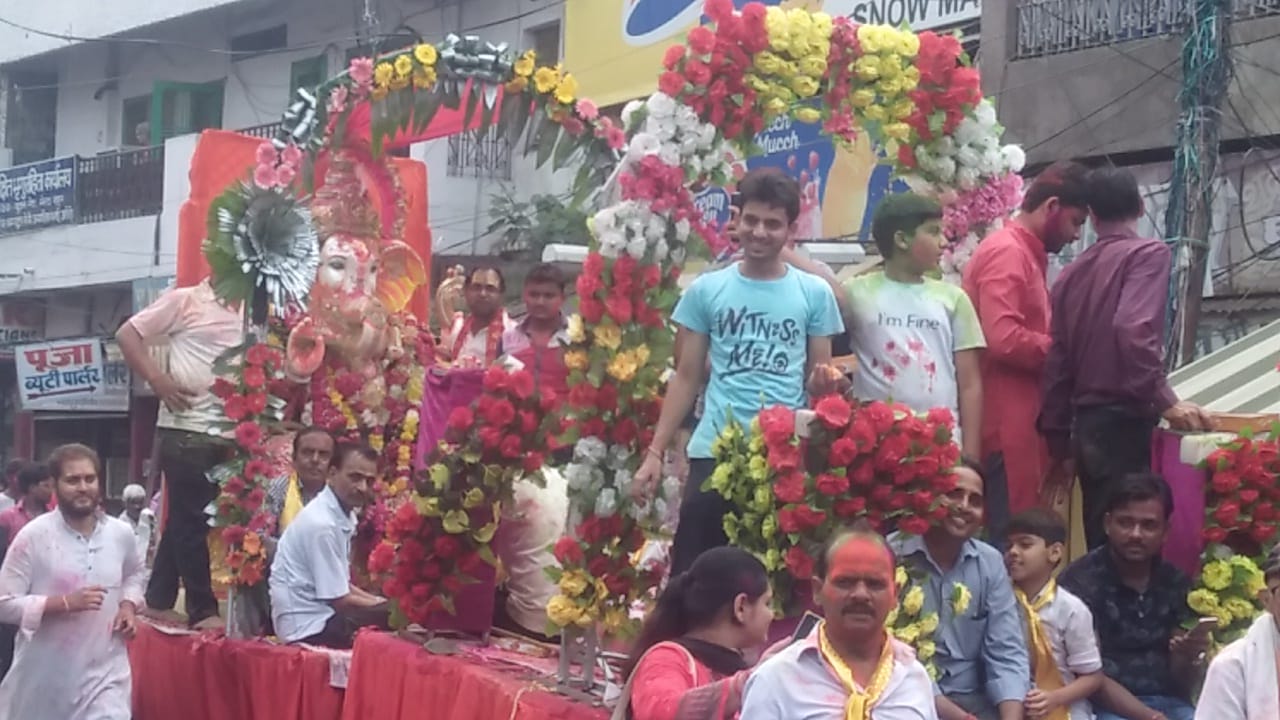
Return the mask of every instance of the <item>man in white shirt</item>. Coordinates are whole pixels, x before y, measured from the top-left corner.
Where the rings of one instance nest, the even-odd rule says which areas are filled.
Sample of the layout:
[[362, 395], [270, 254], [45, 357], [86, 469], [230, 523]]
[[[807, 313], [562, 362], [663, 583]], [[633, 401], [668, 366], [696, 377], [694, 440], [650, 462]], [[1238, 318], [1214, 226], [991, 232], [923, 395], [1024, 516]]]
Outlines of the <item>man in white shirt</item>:
[[48, 465], [56, 481], [57, 511], [45, 513], [27, 523], [14, 539], [0, 571], [0, 622], [18, 626], [19, 632], [15, 662], [0, 687], [0, 717], [27, 720], [95, 720], [131, 717], [131, 670], [125, 642], [135, 631], [135, 611], [142, 604], [146, 570], [129, 525], [100, 511], [100, 461], [95, 451], [82, 445], [63, 445], [52, 452]]
[[[207, 432], [222, 415], [210, 391], [214, 380], [212, 365], [224, 352], [242, 342], [244, 321], [240, 311], [220, 304], [207, 280], [198, 285], [170, 290], [122, 325], [116, 336], [125, 359], [132, 370], [148, 383], [162, 403], [157, 420], [160, 469], [164, 476], [168, 518], [155, 555], [153, 571], [147, 589], [147, 606], [157, 611], [171, 610], [176, 603], [180, 580], [184, 588], [188, 622], [193, 626], [217, 617], [218, 606], [212, 590], [207, 539], [209, 529], [205, 508], [216, 496], [218, 487], [209, 481], [205, 473], [229, 457], [230, 443]], [[148, 345], [168, 345], [168, 369], [161, 368], [148, 350]]]
[[118, 517], [127, 523], [133, 528], [137, 545], [144, 558], [148, 558], [150, 552], [151, 540], [154, 535], [155, 515], [147, 506], [148, 500], [145, 488], [139, 484], [130, 484], [123, 489], [122, 498], [125, 508]]
[[28, 461], [21, 459], [12, 459], [5, 465], [4, 480], [4, 487], [0, 489], [0, 512], [15, 505], [21, 498], [21, 494], [17, 486], [17, 475]]
[[1261, 593], [1266, 611], [1256, 618], [1246, 635], [1223, 648], [1210, 664], [1195, 711], [1195, 720], [1270, 720], [1280, 717], [1280, 627], [1276, 626], [1280, 619], [1280, 546], [1275, 546], [1270, 552], [1264, 566], [1266, 588]]
[[341, 443], [334, 449], [327, 487], [300, 511], [281, 536], [272, 564], [269, 581], [273, 623], [278, 639], [288, 643], [302, 642], [333, 647], [350, 647], [355, 631], [367, 624], [387, 628], [388, 608], [386, 599], [369, 593], [350, 583], [350, 545], [356, 526], [356, 511], [368, 502], [377, 471], [378, 453], [365, 444]]
[[895, 564], [892, 552], [883, 538], [865, 526], [835, 534], [815, 562], [814, 596], [825, 619], [812, 633], [767, 660], [752, 673], [746, 685], [741, 717], [753, 720], [842, 720], [846, 718], [868, 718], [872, 720], [937, 720], [931, 679], [911, 648], [889, 635], [884, 626], [887, 616], [896, 606]]

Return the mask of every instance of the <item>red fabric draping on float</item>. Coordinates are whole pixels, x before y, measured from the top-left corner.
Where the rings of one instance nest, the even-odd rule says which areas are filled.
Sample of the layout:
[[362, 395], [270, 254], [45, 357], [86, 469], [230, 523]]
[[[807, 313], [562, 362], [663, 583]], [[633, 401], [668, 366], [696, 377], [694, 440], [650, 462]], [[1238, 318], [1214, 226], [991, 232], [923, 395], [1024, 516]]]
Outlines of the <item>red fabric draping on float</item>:
[[510, 717], [525, 720], [598, 720], [608, 717], [608, 711], [577, 703], [548, 691], [540, 685], [450, 657], [433, 655], [410, 643], [387, 634], [365, 631], [357, 637], [342, 720], [417, 720], [423, 717], [437, 717], [455, 720], [505, 720]]
[[[214, 199], [236, 181], [246, 179], [254, 167], [256, 150], [262, 139], [222, 130], [207, 130], [202, 132], [192, 157], [189, 173], [190, 195], [180, 208], [177, 254], [176, 285], [180, 287], [195, 285], [210, 274], [201, 248], [206, 235], [208, 209]], [[391, 165], [397, 177], [405, 205], [406, 215], [403, 241], [419, 254], [430, 277], [431, 239], [427, 213], [427, 172], [422, 162], [405, 158], [391, 158]], [[422, 321], [428, 317], [429, 290], [424, 286], [414, 294], [408, 309]], [[457, 132], [450, 124], [441, 128], [441, 136]], [[378, 188], [369, 188], [376, 199]], [[456, 124], [461, 127], [460, 116]]]
[[321, 653], [251, 641], [237, 641], [198, 635], [169, 635], [143, 622], [129, 648], [133, 677], [133, 720], [338, 720], [342, 715], [344, 691], [329, 686], [330, 660]]

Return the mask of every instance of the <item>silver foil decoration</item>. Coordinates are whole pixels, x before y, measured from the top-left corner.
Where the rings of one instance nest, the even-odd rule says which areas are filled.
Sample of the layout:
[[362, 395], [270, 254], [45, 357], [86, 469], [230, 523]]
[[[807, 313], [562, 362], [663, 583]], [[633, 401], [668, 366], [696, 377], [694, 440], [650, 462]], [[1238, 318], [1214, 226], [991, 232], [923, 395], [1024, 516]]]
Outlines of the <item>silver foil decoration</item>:
[[251, 278], [255, 287], [264, 290], [268, 301], [276, 314], [282, 314], [285, 308], [304, 306], [319, 264], [319, 244], [309, 211], [291, 201], [282, 202], [279, 194], [258, 192], [252, 196], [242, 217], [238, 218], [225, 208], [217, 210], [219, 230], [231, 237], [236, 258], [243, 272]]

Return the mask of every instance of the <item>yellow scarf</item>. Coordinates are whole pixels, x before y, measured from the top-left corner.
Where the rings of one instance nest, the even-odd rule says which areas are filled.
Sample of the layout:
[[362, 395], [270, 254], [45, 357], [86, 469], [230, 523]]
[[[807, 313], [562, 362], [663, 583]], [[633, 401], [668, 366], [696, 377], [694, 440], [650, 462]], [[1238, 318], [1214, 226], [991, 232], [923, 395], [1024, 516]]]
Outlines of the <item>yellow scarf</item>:
[[300, 482], [294, 472], [289, 478], [282, 511], [278, 523], [278, 530], [282, 533], [287, 526], [303, 508], [305, 504], [302, 497]]
[[859, 687], [853, 676], [852, 670], [832, 647], [827, 637], [824, 623], [819, 626], [818, 636], [820, 653], [849, 693], [849, 698], [846, 704], [845, 720], [870, 720], [872, 707], [878, 702], [888, 684], [894, 665], [892, 638], [886, 637], [881, 655], [870, 682], [865, 690]]
[[[1029, 645], [1029, 649], [1035, 687], [1046, 692], [1062, 688], [1064, 684], [1039, 614], [1040, 610], [1053, 601], [1056, 595], [1056, 583], [1051, 578], [1035, 603], [1030, 601], [1022, 590], [1015, 587], [1015, 595], [1024, 611]], [[1046, 720], [1069, 720], [1069, 707], [1060, 707], [1053, 710], [1046, 716]]]

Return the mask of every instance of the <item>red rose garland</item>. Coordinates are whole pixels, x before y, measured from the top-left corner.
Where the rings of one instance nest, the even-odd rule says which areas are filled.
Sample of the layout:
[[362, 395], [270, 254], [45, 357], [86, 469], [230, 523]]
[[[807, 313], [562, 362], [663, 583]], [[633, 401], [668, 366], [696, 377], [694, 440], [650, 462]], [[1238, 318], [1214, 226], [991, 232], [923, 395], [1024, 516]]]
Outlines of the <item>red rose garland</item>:
[[502, 502], [510, 502], [513, 483], [524, 475], [537, 472], [543, 465], [552, 423], [547, 416], [560, 402], [551, 392], [539, 392], [529, 371], [509, 372], [496, 366], [485, 373], [483, 394], [472, 407], [456, 408], [449, 417], [445, 438], [427, 459], [427, 468], [419, 474], [411, 499], [397, 508], [386, 524], [385, 535], [369, 556], [369, 570], [393, 605], [395, 625], [426, 624], [434, 611], [455, 612], [455, 597], [465, 583], [474, 582], [485, 565], [496, 563], [490, 544], [498, 525]]
[[226, 419], [221, 428], [235, 441], [236, 451], [232, 460], [215, 468], [211, 474], [220, 487], [215, 503], [214, 525], [222, 529], [221, 537], [227, 553], [226, 562], [231, 582], [244, 586], [255, 585], [263, 580], [266, 560], [262, 539], [273, 531], [275, 520], [264, 508], [270, 465], [263, 459], [263, 444], [266, 438], [266, 426], [279, 420], [283, 402], [273, 399], [270, 386], [283, 378], [283, 357], [280, 351], [264, 343], [254, 342], [246, 347], [234, 348], [216, 362], [215, 370], [222, 370], [210, 391], [222, 401], [222, 414]]
[[1280, 474], [1280, 446], [1275, 435], [1257, 437], [1247, 434], [1238, 437], [1211, 453], [1205, 463], [1210, 479], [1206, 492], [1206, 513], [1203, 537], [1208, 544], [1225, 544], [1240, 553], [1255, 556], [1276, 541], [1280, 524], [1280, 485], [1276, 482]]
[[733, 503], [738, 510], [725, 518], [725, 530], [732, 543], [759, 555], [770, 571], [780, 609], [794, 610], [802, 599], [794, 591], [806, 587], [813, 574], [815, 552], [830, 534], [854, 519], [864, 518], [881, 528], [921, 534], [945, 513], [938, 504], [938, 497], [955, 486], [950, 470], [959, 461], [959, 449], [952, 441], [953, 418], [948, 410], [935, 410], [921, 418], [903, 407], [880, 402], [853, 404], [835, 395], [817, 401], [807, 439], [795, 435], [796, 411], [777, 406], [762, 410], [748, 432], [732, 421], [712, 447], [718, 464], [708, 484]]

